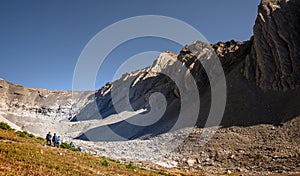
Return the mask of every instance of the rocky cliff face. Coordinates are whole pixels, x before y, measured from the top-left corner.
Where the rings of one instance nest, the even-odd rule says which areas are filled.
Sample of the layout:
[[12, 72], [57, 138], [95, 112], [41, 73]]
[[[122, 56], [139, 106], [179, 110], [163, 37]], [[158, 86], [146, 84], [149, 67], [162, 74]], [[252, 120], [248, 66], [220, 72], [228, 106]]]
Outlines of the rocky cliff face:
[[254, 28], [254, 37], [251, 52], [247, 55], [244, 68], [244, 74], [247, 79], [251, 80], [255, 80], [257, 85], [266, 90], [268, 89], [279, 90], [296, 89], [300, 84], [300, 53], [299, 49], [300, 43], [300, 1], [296, 0], [262, 0], [262, 1], [258, 8], [258, 14]]
[[17, 124], [21, 127], [25, 125], [28, 122], [44, 122], [48, 121], [53, 122], [57, 121], [58, 122], [62, 120], [67, 120], [75, 114], [88, 102], [88, 98], [93, 92], [76, 92], [72, 95], [72, 91], [53, 91], [42, 89], [36, 89], [26, 88], [20, 85], [11, 84], [0, 78], [0, 115], [5, 118]]

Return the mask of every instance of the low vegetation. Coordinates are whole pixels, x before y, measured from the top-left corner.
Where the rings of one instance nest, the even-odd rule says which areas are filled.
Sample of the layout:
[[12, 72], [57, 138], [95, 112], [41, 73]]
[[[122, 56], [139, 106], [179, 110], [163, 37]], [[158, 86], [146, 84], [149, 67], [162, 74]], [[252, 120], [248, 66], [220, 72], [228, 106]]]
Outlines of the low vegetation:
[[29, 133], [25, 131], [17, 131], [16, 134], [20, 137], [25, 137], [23, 138], [27, 137], [34, 138], [35, 136], [34, 135]]
[[136, 165], [135, 167], [131, 161], [129, 164], [125, 165], [126, 168], [131, 169], [135, 169], [136, 167]]
[[68, 149], [74, 151], [78, 151], [80, 150], [76, 148], [71, 146], [72, 145], [65, 143], [63, 143], [59, 146], [62, 148]]
[[12, 128], [7, 124], [3, 122], [0, 122], [0, 129], [7, 130], [12, 130]]
[[74, 175], [170, 175], [162, 172], [151, 171], [136, 167], [131, 163], [126, 165], [112, 159], [90, 155], [76, 151], [68, 144], [63, 144], [61, 148], [57, 148], [46, 146], [44, 138], [37, 137], [37, 138], [27, 132], [14, 131], [6, 124], [0, 122], [0, 175]]

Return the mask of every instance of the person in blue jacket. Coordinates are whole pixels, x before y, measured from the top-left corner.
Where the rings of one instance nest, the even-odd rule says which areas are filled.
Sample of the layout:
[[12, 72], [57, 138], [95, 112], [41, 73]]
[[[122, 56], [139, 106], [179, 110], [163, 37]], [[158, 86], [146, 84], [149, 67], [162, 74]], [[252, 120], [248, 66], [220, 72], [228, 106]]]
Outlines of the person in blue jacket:
[[58, 147], [59, 149], [60, 145], [60, 141], [61, 143], [60, 138], [60, 136], [57, 136], [55, 141], [56, 145], [56, 147]]
[[55, 132], [52, 138], [52, 141], [54, 145], [55, 148], [57, 145], [58, 139], [58, 137]]

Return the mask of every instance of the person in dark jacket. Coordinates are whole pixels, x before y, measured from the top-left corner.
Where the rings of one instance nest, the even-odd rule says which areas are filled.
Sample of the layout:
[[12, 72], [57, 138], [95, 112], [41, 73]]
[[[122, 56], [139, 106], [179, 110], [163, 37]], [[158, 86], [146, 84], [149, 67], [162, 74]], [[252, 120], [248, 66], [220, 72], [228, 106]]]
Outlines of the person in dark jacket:
[[51, 132], [48, 132], [47, 136], [46, 134], [46, 145], [52, 146], [51, 145], [51, 141], [52, 137]]
[[56, 146], [56, 142], [58, 138], [58, 137], [55, 132], [52, 138], [52, 141], [54, 145], [55, 148]]

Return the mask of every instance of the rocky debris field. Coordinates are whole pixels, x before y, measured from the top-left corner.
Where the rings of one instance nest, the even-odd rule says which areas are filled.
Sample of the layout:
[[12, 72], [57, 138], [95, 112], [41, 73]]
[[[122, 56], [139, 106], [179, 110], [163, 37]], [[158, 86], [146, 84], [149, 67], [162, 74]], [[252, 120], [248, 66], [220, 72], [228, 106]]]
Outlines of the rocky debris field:
[[300, 121], [300, 116], [290, 121], [276, 126], [263, 124], [246, 127], [238, 127], [234, 126], [226, 128], [219, 129], [214, 136], [206, 145], [202, 146], [197, 145], [197, 141], [202, 130], [201, 129], [197, 129], [182, 143], [177, 152], [182, 156], [178, 159], [179, 167], [187, 170], [200, 171], [207, 171], [217, 173], [231, 173], [235, 172], [261, 174], [280, 173], [286, 174], [289, 173], [295, 173], [300, 174]]
[[267, 124], [263, 124], [246, 127], [239, 127], [235, 126], [218, 129], [212, 138], [204, 145], [199, 144], [201, 134], [204, 130], [200, 128], [190, 128], [160, 135], [153, 138], [114, 142], [92, 142], [77, 140], [74, 142], [78, 145], [84, 146], [86, 152], [93, 154], [115, 158], [125, 162], [133, 161], [137, 165], [143, 166], [147, 168], [156, 168], [159, 166], [170, 169], [186, 171], [197, 173], [215, 174], [219, 173], [228, 174], [234, 173], [249, 174], [269, 174], [273, 173], [284, 174], [300, 174], [300, 136], [299, 132], [300, 124], [300, 116], [290, 121], [281, 124], [277, 126]]

